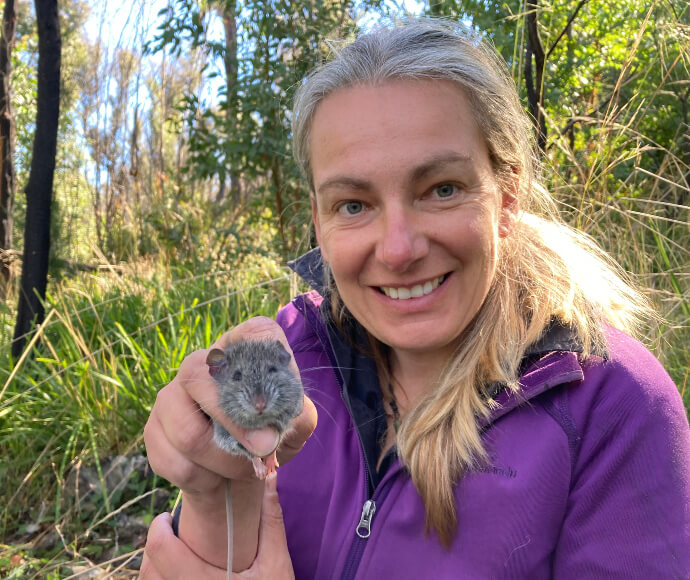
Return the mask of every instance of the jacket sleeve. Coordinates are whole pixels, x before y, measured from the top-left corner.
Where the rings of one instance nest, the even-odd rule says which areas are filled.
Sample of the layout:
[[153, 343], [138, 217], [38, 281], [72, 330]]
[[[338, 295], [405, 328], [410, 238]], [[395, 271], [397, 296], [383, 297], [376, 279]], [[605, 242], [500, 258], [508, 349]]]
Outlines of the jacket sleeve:
[[[627, 346], [612, 359], [585, 370], [585, 382], [575, 387], [569, 395], [572, 409], [581, 409], [572, 415], [579, 429], [580, 440], [574, 456], [571, 486], [564, 523], [554, 557], [553, 578], [600, 579], [690, 579], [690, 432], [684, 407], [678, 390], [658, 361], [638, 343]], [[582, 397], [588, 402], [582, 406]]]

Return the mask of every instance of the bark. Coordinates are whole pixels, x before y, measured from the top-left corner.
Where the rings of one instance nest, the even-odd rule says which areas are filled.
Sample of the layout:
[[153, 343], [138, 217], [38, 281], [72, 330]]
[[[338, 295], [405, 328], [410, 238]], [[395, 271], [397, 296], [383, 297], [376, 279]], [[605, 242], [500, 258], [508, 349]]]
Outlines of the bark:
[[[546, 149], [547, 128], [542, 110], [543, 106], [543, 76], [545, 68], [545, 54], [538, 28], [538, 0], [527, 0], [527, 40], [525, 64], [525, 80], [530, 111], [533, 117], [539, 150], [542, 154]], [[532, 69], [534, 59], [534, 71]]]
[[27, 202], [24, 252], [17, 318], [12, 349], [13, 356], [19, 356], [33, 324], [41, 324], [45, 314], [43, 304], [46, 290], [50, 247], [50, 225], [59, 115], [61, 51], [61, 41], [57, 0], [35, 0], [36, 17], [38, 28], [38, 44], [37, 105], [36, 128], [29, 179], [26, 189]]
[[[236, 0], [227, 0], [223, 6], [222, 13], [225, 35], [225, 55], [224, 60], [227, 90], [227, 99], [226, 120], [229, 128], [235, 123], [237, 102], [235, 96], [238, 76], [237, 39]], [[240, 201], [241, 193], [239, 175], [235, 167], [230, 167], [230, 193], [236, 207]], [[222, 178], [216, 201], [220, 203], [225, 195], [225, 182]]]
[[11, 61], [17, 18], [14, 0], [5, 0], [3, 15], [2, 30], [0, 37], [0, 298], [5, 298], [8, 289], [10, 278], [10, 252], [12, 248], [13, 210], [15, 187], [15, 175], [13, 159], [15, 136], [15, 129], [14, 120], [11, 108], [10, 92]]

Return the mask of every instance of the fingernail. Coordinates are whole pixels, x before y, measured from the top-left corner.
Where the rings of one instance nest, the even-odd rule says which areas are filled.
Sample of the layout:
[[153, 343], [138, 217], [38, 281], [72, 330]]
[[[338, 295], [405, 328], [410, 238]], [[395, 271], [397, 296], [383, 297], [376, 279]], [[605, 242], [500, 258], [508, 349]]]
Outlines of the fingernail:
[[260, 457], [263, 457], [273, 452], [279, 443], [279, 436], [276, 430], [271, 428], [265, 428], [247, 432], [246, 439], [251, 451], [256, 455]]

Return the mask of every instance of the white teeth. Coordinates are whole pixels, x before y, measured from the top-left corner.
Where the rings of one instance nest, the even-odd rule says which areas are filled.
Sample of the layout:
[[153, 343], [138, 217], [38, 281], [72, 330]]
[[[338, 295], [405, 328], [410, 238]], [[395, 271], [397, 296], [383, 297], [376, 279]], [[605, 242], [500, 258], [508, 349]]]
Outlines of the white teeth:
[[404, 300], [411, 298], [417, 298], [430, 293], [440, 285], [445, 276], [441, 276], [425, 283], [416, 285], [410, 288], [404, 287], [394, 288], [396, 287], [381, 287], [381, 290], [390, 298]]

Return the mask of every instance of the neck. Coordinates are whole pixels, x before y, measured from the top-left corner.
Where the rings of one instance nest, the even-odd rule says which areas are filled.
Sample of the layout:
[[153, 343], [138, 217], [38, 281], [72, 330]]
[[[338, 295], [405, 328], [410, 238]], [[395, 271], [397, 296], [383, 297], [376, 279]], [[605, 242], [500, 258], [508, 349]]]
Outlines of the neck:
[[390, 350], [390, 362], [395, 388], [395, 395], [402, 412], [408, 409], [415, 404], [435, 387], [441, 372], [448, 360], [448, 354], [444, 352], [431, 354], [427, 352], [419, 353], [408, 351]]

